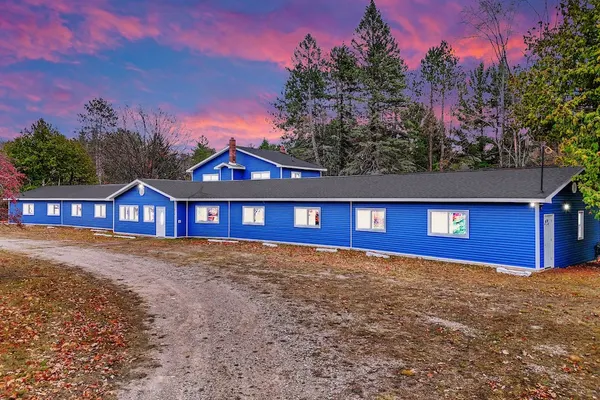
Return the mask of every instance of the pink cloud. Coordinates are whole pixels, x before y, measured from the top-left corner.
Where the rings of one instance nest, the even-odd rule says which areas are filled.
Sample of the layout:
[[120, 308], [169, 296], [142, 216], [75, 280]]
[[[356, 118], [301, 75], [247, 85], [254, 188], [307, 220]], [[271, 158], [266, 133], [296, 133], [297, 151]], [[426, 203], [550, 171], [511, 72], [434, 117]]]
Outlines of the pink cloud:
[[265, 138], [271, 141], [278, 141], [282, 133], [274, 129], [273, 125], [268, 116], [268, 105], [252, 99], [236, 99], [212, 103], [210, 109], [204, 109], [194, 113], [179, 116], [180, 121], [191, 133], [191, 138], [196, 139], [203, 135], [208, 138], [212, 146], [220, 148], [226, 145], [230, 137], [235, 137], [239, 144], [246, 145], [251, 143], [257, 145]]

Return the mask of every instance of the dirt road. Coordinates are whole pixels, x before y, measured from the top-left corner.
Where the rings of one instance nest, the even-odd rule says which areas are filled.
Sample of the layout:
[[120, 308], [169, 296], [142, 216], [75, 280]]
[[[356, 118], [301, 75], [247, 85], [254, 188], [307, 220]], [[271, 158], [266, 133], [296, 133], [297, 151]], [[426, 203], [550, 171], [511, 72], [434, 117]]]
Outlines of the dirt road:
[[326, 333], [316, 329], [312, 331], [294, 321], [294, 308], [282, 302], [232, 283], [214, 271], [201, 265], [190, 267], [178, 267], [158, 260], [69, 245], [63, 242], [55, 242], [0, 238], [0, 248], [75, 266], [122, 283], [142, 296], [148, 305], [149, 325], [156, 347], [151, 357], [158, 366], [141, 371], [147, 377], [129, 382], [118, 395], [121, 399], [291, 399], [358, 398], [359, 394], [351, 392], [352, 382], [367, 371], [335, 370], [337, 354], [327, 349], [328, 364], [313, 354], [322, 354], [322, 340]]

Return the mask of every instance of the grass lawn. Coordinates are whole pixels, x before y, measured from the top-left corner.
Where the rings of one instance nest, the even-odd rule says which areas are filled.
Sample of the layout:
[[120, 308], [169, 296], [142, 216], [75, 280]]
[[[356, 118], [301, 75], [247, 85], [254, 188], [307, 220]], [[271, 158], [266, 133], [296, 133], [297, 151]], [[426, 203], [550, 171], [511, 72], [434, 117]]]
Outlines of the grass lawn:
[[26, 398], [31, 399], [46, 399], [115, 398], [116, 381], [123, 379], [133, 365], [139, 361], [147, 343], [143, 329], [144, 314], [135, 295], [106, 281], [100, 280], [74, 269], [0, 251], [0, 399]]
[[65, 240], [89, 246], [159, 258], [189, 269], [200, 264], [214, 269], [227, 278], [255, 288], [261, 293], [298, 304], [297, 321], [330, 332], [330, 344], [345, 353], [343, 362], [358, 365], [365, 359], [381, 359], [381, 368], [396, 365], [386, 381], [379, 382], [381, 399], [409, 398], [414, 399], [540, 399], [563, 398], [586, 399], [600, 398], [600, 268], [593, 264], [549, 271], [526, 278], [502, 275], [489, 268], [396, 257], [381, 259], [367, 257], [361, 252], [318, 253], [311, 247], [285, 246], [269, 248], [257, 243], [222, 244], [192, 239], [170, 240], [142, 239], [130, 240], [96, 237], [86, 230], [0, 227], [0, 235], [41, 239]]

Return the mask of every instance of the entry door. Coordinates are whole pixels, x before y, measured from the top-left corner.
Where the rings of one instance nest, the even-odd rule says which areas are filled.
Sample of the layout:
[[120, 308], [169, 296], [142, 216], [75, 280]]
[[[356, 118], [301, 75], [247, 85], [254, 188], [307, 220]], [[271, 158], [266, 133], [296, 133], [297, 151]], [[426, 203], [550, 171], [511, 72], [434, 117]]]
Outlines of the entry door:
[[554, 268], [555, 264], [555, 245], [554, 222], [554, 214], [545, 214], [544, 217], [544, 268]]
[[166, 208], [164, 207], [156, 207], [156, 236], [159, 237], [165, 237], [166, 235]]

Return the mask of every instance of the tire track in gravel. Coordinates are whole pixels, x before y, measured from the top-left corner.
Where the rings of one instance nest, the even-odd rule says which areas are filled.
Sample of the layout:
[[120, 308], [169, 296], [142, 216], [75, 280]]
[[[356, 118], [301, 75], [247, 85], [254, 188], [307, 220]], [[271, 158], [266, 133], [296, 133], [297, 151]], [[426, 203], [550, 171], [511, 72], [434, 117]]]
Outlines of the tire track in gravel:
[[[104, 250], [78, 247], [59, 242], [0, 238], [0, 249], [75, 266], [119, 282], [136, 292], [145, 300], [151, 318], [150, 331], [156, 346], [150, 357], [159, 365], [154, 368], [144, 367], [145, 378], [134, 380], [126, 384], [118, 395], [120, 399], [343, 399], [362, 398], [362, 394], [354, 393], [349, 388], [369, 372], [362, 367], [339, 369], [335, 366], [343, 356], [328, 348], [327, 360], [320, 359], [314, 354], [321, 354], [322, 347], [328, 347], [326, 341], [327, 333], [316, 328], [311, 331], [294, 320], [295, 311], [291, 306], [263, 298], [257, 293], [228, 281], [209, 268], [200, 266], [180, 267], [154, 259], [116, 253]], [[314, 370], [328, 369], [328, 376], [315, 376]]]

